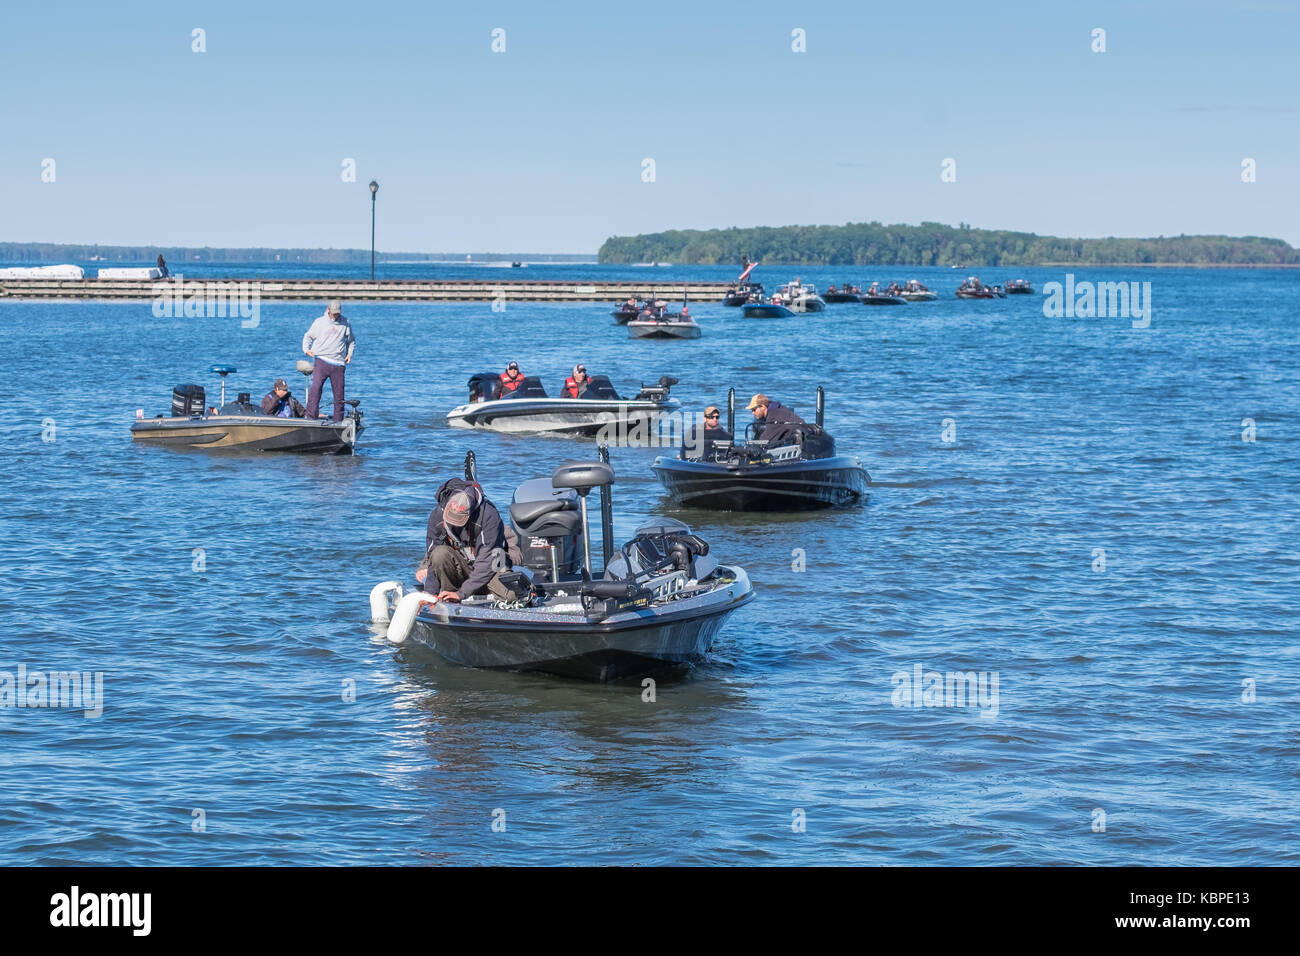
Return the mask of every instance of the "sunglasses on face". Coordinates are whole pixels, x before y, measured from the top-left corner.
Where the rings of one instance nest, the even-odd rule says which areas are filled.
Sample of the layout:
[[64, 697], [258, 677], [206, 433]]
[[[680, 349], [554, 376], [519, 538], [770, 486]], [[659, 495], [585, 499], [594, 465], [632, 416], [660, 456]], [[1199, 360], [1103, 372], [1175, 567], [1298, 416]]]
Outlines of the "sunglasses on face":
[[704, 417], [708, 419], [721, 417], [719, 413], [714, 412], [712, 413], [706, 413]]

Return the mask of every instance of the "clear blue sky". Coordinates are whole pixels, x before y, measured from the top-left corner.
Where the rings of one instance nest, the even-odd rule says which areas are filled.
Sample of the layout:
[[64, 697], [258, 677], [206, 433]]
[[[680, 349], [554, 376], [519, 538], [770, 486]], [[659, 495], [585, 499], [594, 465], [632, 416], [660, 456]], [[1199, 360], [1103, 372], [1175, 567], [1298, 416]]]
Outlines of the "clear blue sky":
[[[709, 2], [583, 3], [126, 3], [9, 4], [0, 35], [0, 240], [246, 246], [368, 247], [368, 180], [378, 179], [380, 250], [593, 252], [609, 234], [760, 224], [935, 221], [1072, 236], [1220, 233], [1276, 236], [1300, 246], [1300, 10], [1289, 0], [1018, 3]], [[1257, 183], [1240, 182], [1242, 158], [1257, 160]], [[340, 182], [343, 158], [357, 160], [358, 182]], [[1107, 30], [1107, 53], [1090, 52], [1094, 27]], [[206, 29], [207, 53], [190, 52], [194, 27]], [[957, 161], [957, 183], [939, 181], [946, 156]], [[491, 53], [491, 30], [506, 29], [506, 53]], [[807, 53], [791, 52], [791, 30], [806, 30]], [[57, 182], [41, 183], [41, 161], [55, 159]], [[644, 157], [656, 160], [657, 182], [640, 181]]]

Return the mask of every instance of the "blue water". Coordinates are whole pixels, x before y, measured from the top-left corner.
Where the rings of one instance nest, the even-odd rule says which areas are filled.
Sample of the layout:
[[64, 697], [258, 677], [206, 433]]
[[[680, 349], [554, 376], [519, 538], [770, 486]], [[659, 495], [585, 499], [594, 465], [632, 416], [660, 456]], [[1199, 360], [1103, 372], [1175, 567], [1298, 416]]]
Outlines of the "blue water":
[[[1150, 864], [1296, 863], [1300, 858], [1297, 482], [1300, 274], [1274, 271], [1076, 270], [1076, 279], [1151, 281], [1151, 327], [1120, 319], [1045, 318], [1040, 294], [990, 302], [956, 301], [957, 272], [937, 269], [762, 269], [765, 283], [919, 278], [944, 293], [938, 302], [895, 308], [833, 306], [822, 316], [767, 322], [699, 302], [700, 341], [631, 342], [602, 305], [350, 304], [359, 345], [347, 382], [369, 425], [356, 457], [224, 457], [133, 446], [127, 429], [136, 410], [164, 412], [173, 383], [209, 380], [207, 364], [236, 364], [231, 387], [261, 395], [277, 375], [289, 376], [314, 305], [264, 302], [256, 329], [230, 319], [154, 319], [148, 304], [1, 302], [0, 669], [102, 671], [104, 712], [0, 708], [0, 863], [157, 864], [561, 863]], [[367, 592], [376, 581], [409, 574], [420, 553], [432, 492], [474, 448], [487, 491], [498, 500], [584, 447], [569, 441], [464, 434], [442, 424], [471, 371], [499, 369], [512, 357], [553, 385], [577, 359], [626, 389], [670, 371], [690, 408], [761, 390], [809, 414], [815, 385], [828, 386], [827, 426], [877, 482], [866, 507], [797, 517], [683, 514], [723, 557], [748, 568], [760, 596], [724, 627], [710, 661], [643, 698], [640, 683], [602, 688], [546, 677], [459, 669], [416, 647], [397, 653], [368, 628]], [[996, 673], [998, 706], [894, 706], [895, 677], [915, 669]], [[654, 449], [614, 449], [620, 534], [646, 515], [672, 513], [648, 468]], [[981, 270], [983, 279], [1063, 280], [1063, 270]], [[731, 277], [735, 270], [671, 268], [664, 279]], [[633, 270], [585, 266], [580, 274], [615, 278]], [[510, 278], [541, 276], [541, 268], [499, 271]]]

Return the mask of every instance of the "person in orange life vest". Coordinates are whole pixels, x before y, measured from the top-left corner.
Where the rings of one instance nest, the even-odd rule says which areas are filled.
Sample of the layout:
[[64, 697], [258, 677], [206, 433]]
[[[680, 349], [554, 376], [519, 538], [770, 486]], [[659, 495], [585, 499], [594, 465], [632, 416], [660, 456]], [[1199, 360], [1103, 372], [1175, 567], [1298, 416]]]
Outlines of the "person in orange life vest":
[[565, 380], [562, 396], [570, 398], [579, 398], [587, 390], [588, 382], [585, 366], [579, 364], [574, 367], [572, 375]]
[[506, 371], [499, 376], [500, 380], [500, 391], [502, 395], [517, 389], [523, 381], [524, 377], [520, 371], [517, 362], [511, 361], [507, 367]]

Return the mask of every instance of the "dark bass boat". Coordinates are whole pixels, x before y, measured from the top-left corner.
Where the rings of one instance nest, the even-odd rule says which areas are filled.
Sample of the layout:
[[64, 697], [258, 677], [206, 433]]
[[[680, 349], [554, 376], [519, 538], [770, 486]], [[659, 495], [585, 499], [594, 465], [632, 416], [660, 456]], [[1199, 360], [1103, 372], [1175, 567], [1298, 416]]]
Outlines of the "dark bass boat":
[[768, 300], [758, 299], [744, 305], [742, 311], [743, 318], [777, 318], [792, 317], [795, 313], [783, 304], [778, 296]]
[[735, 285], [730, 288], [724, 297], [723, 306], [739, 307], [751, 302], [760, 302], [764, 295], [764, 290], [761, 284], [749, 280], [752, 272], [757, 265], [757, 261], [751, 262], [745, 255], [742, 259], [742, 272], [736, 281]]
[[680, 409], [680, 402], [669, 394], [679, 379], [663, 375], [655, 386], [642, 384], [637, 396], [630, 399], [621, 398], [606, 375], [589, 375], [587, 389], [577, 398], [548, 396], [538, 376], [527, 376], [515, 391], [501, 392], [499, 376], [480, 372], [469, 379], [469, 402], [450, 411], [447, 416], [448, 425], [461, 428], [480, 428], [509, 433], [544, 433], [592, 437], [606, 429], [631, 432], [640, 429], [654, 429], [660, 414]]
[[859, 303], [863, 292], [860, 288], [849, 283], [845, 283], [838, 287], [832, 284], [822, 296], [823, 301], [828, 304]]
[[956, 291], [956, 297], [963, 299], [992, 299], [1005, 296], [999, 290], [982, 284], [977, 277], [971, 276], [966, 279]]
[[1006, 283], [1004, 289], [1007, 294], [1033, 294], [1034, 290], [1029, 280], [1023, 279], [1014, 279]]
[[873, 306], [890, 305], [907, 305], [907, 300], [901, 294], [900, 290], [893, 284], [885, 291], [880, 290], [877, 283], [873, 283], [861, 297], [861, 302], [865, 305]]
[[[315, 420], [267, 415], [260, 406], [252, 404], [249, 393], [239, 393], [235, 402], [225, 402], [225, 378], [238, 370], [231, 366], [218, 365], [210, 367], [221, 379], [221, 405], [215, 408], [207, 408], [204, 387], [193, 384], [178, 385], [173, 389], [171, 416], [145, 419], [141, 410], [131, 430], [133, 440], [162, 446], [247, 451], [334, 454], [352, 453], [363, 428], [359, 400], [347, 400], [344, 420], [337, 423], [323, 417]], [[298, 369], [308, 376], [312, 373], [312, 363], [299, 360]]]
[[623, 302], [616, 304], [616, 308], [610, 313], [619, 325], [626, 324], [648, 311], [652, 313], [657, 311], [662, 312], [667, 303], [662, 300], [652, 298], [636, 299], [634, 303]]
[[739, 307], [755, 301], [761, 301], [764, 296], [764, 288], [760, 283], [752, 282], [739, 284], [729, 289], [723, 299], [722, 305], [732, 307]]
[[[445, 604], [423, 590], [404, 594], [401, 581], [382, 582], [370, 592], [371, 614], [393, 644], [413, 639], [454, 663], [470, 667], [533, 671], [601, 682], [702, 662], [727, 617], [753, 599], [754, 591], [745, 570], [713, 558], [709, 545], [682, 522], [662, 517], [640, 527], [630, 541], [614, 549], [611, 487], [616, 479], [603, 446], [599, 461], [568, 461], [549, 476], [524, 482], [517, 489], [509, 509], [509, 521], [519, 537], [522, 562], [499, 578], [509, 599], [488, 595]], [[597, 575], [592, 566], [587, 504], [589, 492], [599, 487], [603, 570]], [[467, 480], [475, 481], [472, 455], [467, 457]]]
[[[792, 443], [772, 448], [766, 441], [750, 440], [745, 442], [703, 441], [700, 448], [684, 450], [677, 458], [657, 457], [651, 467], [671, 498], [681, 506], [726, 511], [802, 511], [854, 504], [868, 497], [869, 476], [856, 457], [836, 454], [834, 440], [823, 430], [824, 390], [818, 387], [816, 424], [801, 426]], [[728, 395], [728, 433], [734, 435], [734, 388]]]

